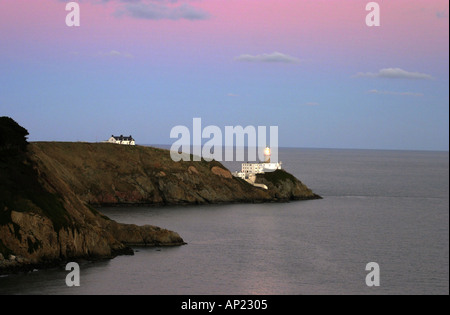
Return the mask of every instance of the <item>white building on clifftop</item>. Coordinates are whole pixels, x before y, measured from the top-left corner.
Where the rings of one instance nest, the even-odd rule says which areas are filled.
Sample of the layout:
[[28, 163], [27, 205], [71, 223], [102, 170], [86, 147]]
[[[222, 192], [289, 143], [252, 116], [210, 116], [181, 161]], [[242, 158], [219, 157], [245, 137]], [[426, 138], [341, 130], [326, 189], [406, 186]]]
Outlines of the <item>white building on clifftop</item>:
[[132, 146], [136, 145], [135, 141], [131, 135], [128, 137], [122, 135], [120, 136], [116, 136], [112, 135], [107, 142], [110, 143], [125, 145], [132, 145]]
[[248, 179], [252, 177], [257, 174], [262, 174], [266, 172], [273, 172], [276, 170], [281, 169], [282, 162], [272, 163], [270, 160], [271, 155], [271, 151], [268, 146], [264, 151], [265, 161], [262, 163], [242, 163], [241, 171], [233, 174], [235, 177], [239, 177], [243, 179]]

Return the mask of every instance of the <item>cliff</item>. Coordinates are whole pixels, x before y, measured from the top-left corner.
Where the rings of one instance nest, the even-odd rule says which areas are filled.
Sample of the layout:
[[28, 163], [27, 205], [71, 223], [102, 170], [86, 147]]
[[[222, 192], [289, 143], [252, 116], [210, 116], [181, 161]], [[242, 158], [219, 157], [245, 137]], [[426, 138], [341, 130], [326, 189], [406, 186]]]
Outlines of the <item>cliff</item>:
[[182, 238], [175, 232], [152, 226], [140, 226], [117, 223], [104, 216], [94, 207], [109, 205], [178, 205], [243, 202], [265, 202], [320, 198], [293, 176], [283, 171], [259, 175], [257, 181], [268, 185], [268, 190], [257, 188], [240, 179], [234, 178], [229, 171], [218, 162], [173, 162], [167, 150], [137, 146], [124, 146], [102, 143], [26, 143], [27, 131], [10, 120], [0, 116], [0, 273], [13, 271], [17, 268], [31, 268], [79, 258], [107, 258], [134, 252], [128, 247], [134, 245], [161, 246], [173, 246], [185, 244]]
[[283, 201], [305, 199], [314, 199], [318, 197], [307, 187], [293, 176], [282, 170], [258, 176], [261, 181], [268, 184], [269, 190], [257, 188], [240, 179], [233, 177], [228, 169], [218, 162], [174, 162], [170, 157], [169, 151], [150, 147], [113, 145], [104, 143], [41, 143], [31, 143], [30, 150], [39, 169], [51, 171], [53, 175], [60, 179], [84, 202], [94, 206], [131, 205], [143, 204], [150, 205], [176, 205], [243, 202], [260, 202]]
[[120, 254], [133, 254], [130, 245], [171, 246], [186, 244], [177, 233], [152, 226], [140, 226], [118, 223], [109, 219], [87, 204], [74, 193], [51, 163], [45, 165], [39, 162], [41, 158], [31, 149], [32, 145], [27, 145], [25, 138], [28, 132], [10, 119], [0, 116], [0, 274], [46, 266], [70, 260], [79, 259], [111, 258]]

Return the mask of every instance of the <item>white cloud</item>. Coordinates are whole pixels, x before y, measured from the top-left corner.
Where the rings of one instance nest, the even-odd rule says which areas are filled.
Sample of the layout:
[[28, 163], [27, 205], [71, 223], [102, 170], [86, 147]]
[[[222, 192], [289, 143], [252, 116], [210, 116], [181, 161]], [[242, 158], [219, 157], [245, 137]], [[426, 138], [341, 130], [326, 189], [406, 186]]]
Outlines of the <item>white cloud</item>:
[[186, 3], [181, 4], [176, 6], [164, 4], [163, 2], [159, 3], [145, 3], [138, 1], [127, 1], [128, 3], [121, 7], [115, 14], [117, 16], [128, 16], [139, 19], [154, 20], [179, 20], [183, 19], [192, 20], [205, 20], [209, 18], [209, 13], [199, 8], [194, 7]]
[[382, 91], [374, 89], [370, 90], [366, 92], [372, 94], [391, 95], [408, 96], [421, 97], [425, 95], [421, 93], [411, 92], [404, 92], [386, 91]]
[[300, 62], [301, 61], [297, 58], [278, 52], [268, 54], [266, 53], [258, 55], [254, 55], [244, 54], [239, 56], [235, 58], [236, 61], [247, 62], [252, 62], [275, 63], [286, 63], [295, 64]]
[[361, 72], [355, 75], [355, 77], [366, 77], [381, 78], [404, 79], [427, 80], [435, 79], [431, 76], [431, 75], [423, 73], [406, 71], [400, 68], [385, 68], [380, 70], [376, 73], [366, 72], [368, 73], [363, 73]]
[[[187, 3], [190, 2], [195, 2], [199, 0], [77, 0], [80, 2], [87, 2], [97, 4], [119, 3], [119, 6], [113, 15], [117, 17], [127, 16], [138, 19], [155, 20], [179, 20], [183, 19], [192, 20], [204, 20], [209, 18], [210, 14], [202, 9], [193, 6]], [[72, 0], [57, 0], [61, 2], [68, 2]]]

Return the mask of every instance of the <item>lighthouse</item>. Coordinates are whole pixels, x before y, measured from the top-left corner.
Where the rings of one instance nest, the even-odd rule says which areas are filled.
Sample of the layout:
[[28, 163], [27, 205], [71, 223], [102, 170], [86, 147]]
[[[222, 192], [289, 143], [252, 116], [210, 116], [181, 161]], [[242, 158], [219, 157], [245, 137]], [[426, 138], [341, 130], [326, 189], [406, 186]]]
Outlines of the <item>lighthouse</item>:
[[271, 151], [269, 146], [267, 146], [264, 151], [265, 163], [270, 163]]
[[264, 162], [254, 163], [246, 162], [248, 163], [242, 163], [242, 167], [240, 172], [236, 171], [232, 176], [238, 177], [251, 182], [254, 186], [255, 174], [263, 174], [267, 172], [273, 172], [277, 170], [281, 170], [282, 162], [271, 162], [271, 150], [269, 146], [264, 149]]

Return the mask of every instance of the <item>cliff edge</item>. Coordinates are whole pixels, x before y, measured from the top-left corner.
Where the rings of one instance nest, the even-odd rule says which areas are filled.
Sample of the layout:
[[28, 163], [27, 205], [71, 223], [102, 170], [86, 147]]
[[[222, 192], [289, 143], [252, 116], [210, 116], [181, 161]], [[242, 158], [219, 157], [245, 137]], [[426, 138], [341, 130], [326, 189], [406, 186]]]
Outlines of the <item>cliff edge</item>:
[[257, 176], [258, 180], [268, 184], [268, 190], [255, 187], [240, 179], [232, 176], [229, 170], [217, 161], [185, 162], [174, 162], [170, 157], [170, 151], [151, 147], [118, 145], [103, 143], [40, 142], [30, 144], [30, 150], [39, 170], [50, 171], [58, 178], [85, 203], [95, 206], [130, 205], [176, 205], [265, 202], [320, 198], [305, 185], [293, 176], [282, 170]]
[[47, 165], [39, 163], [40, 159], [31, 148], [26, 139], [28, 132], [8, 117], [0, 117], [0, 274], [42, 267], [74, 259], [111, 258], [120, 254], [132, 254], [133, 252], [129, 245], [172, 246], [185, 244], [183, 240], [177, 233], [153, 226], [140, 226], [118, 223], [107, 218], [79, 198], [51, 164]]
[[169, 151], [150, 147], [117, 145], [108, 143], [26, 142], [28, 132], [10, 118], [0, 116], [0, 273], [46, 265], [81, 258], [108, 258], [133, 252], [129, 246], [137, 245], [156, 246], [175, 246], [185, 244], [182, 238], [175, 232], [152, 226], [140, 226], [118, 223], [101, 214], [95, 207], [117, 205], [176, 205], [267, 202], [320, 198], [296, 178], [283, 170], [257, 176], [257, 181], [266, 185], [269, 189], [265, 190], [254, 186], [241, 179], [233, 177], [228, 169], [218, 162], [174, 162], [170, 157]]

